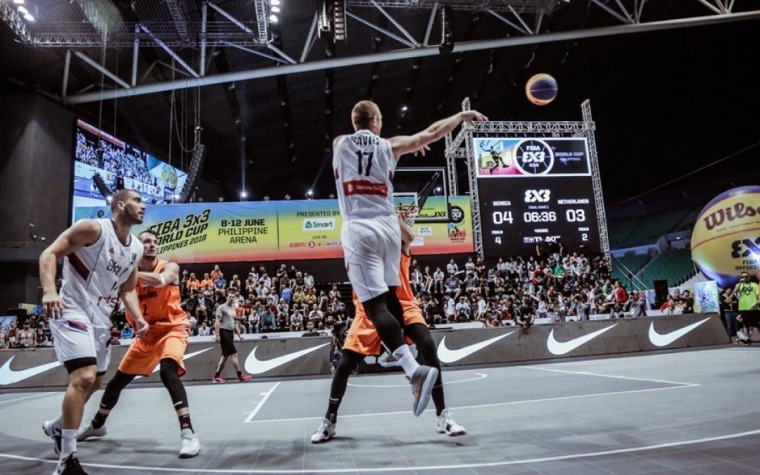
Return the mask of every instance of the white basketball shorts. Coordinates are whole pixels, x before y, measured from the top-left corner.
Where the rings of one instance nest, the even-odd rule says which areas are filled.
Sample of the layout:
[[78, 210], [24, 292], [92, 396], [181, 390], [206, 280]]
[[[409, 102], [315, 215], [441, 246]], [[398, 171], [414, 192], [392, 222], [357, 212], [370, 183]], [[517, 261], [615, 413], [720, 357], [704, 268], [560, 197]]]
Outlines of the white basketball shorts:
[[344, 222], [341, 232], [342, 245], [344, 250], [344, 258], [348, 276], [354, 290], [360, 302], [365, 302], [388, 291], [390, 286], [397, 286], [401, 284], [399, 276], [401, 245], [401, 234], [397, 216], [394, 215], [380, 218], [366, 219], [356, 219]]
[[94, 326], [86, 315], [77, 310], [64, 309], [63, 315], [58, 319], [50, 321], [51, 332], [54, 339], [54, 348], [58, 361], [62, 363], [81, 358], [94, 357], [97, 362], [97, 373], [104, 373], [108, 368], [111, 353], [108, 344], [110, 337], [109, 329]]

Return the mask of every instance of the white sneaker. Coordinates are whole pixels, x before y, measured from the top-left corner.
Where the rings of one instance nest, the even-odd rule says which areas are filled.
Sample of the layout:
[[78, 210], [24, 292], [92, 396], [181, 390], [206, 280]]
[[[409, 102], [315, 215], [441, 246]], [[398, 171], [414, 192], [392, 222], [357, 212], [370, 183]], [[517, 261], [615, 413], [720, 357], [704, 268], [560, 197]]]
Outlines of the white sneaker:
[[108, 432], [107, 428], [105, 424], [99, 428], [94, 428], [90, 423], [86, 427], [80, 428], [77, 434], [77, 441], [79, 442], [95, 437], [104, 437]]
[[415, 372], [409, 379], [412, 387], [412, 392], [414, 397], [413, 408], [413, 412], [416, 417], [422, 414], [430, 401], [432, 391], [438, 376], [438, 372], [437, 368], [420, 365]]
[[319, 443], [323, 443], [329, 440], [335, 436], [336, 430], [336, 425], [329, 420], [324, 417], [322, 421], [318, 428], [311, 437], [311, 442], [315, 444]]
[[65, 459], [59, 461], [52, 475], [87, 475], [87, 472], [82, 468], [75, 451]]
[[444, 433], [452, 437], [464, 435], [467, 433], [466, 429], [455, 421], [452, 416], [452, 412], [447, 408], [442, 411], [442, 412], [437, 418], [436, 429], [438, 433]]
[[202, 448], [198, 438], [192, 430], [187, 428], [181, 430], [181, 448], [179, 454], [179, 458], [191, 458], [197, 456]]
[[57, 419], [42, 422], [42, 428], [44, 433], [53, 440], [53, 448], [56, 455], [60, 455], [62, 433], [60, 429], [55, 427], [55, 423]]

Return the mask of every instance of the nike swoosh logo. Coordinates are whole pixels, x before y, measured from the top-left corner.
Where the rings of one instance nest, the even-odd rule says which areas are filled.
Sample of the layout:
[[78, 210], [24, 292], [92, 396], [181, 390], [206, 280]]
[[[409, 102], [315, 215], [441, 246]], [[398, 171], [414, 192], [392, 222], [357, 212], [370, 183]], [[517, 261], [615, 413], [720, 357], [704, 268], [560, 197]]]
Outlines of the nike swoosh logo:
[[246, 359], [244, 367], [249, 374], [258, 374], [265, 373], [305, 355], [331, 344], [329, 342], [317, 346], [267, 360], [261, 360], [256, 357], [256, 351], [258, 346], [254, 347], [254, 348]]
[[462, 359], [514, 333], [514, 331], [474, 344], [456, 350], [452, 350], [446, 347], [445, 342], [446, 336], [443, 337], [437, 351], [440, 362], [448, 364], [453, 363]]
[[554, 329], [551, 330], [547, 340], [547, 348], [553, 355], [563, 355], [572, 351], [593, 339], [617, 326], [615, 323], [614, 325], [604, 328], [583, 336], [564, 342], [557, 341], [554, 336]]
[[61, 365], [58, 361], [18, 371], [11, 369], [10, 365], [15, 357], [14, 354], [0, 369], [0, 385], [5, 385], [14, 384], [30, 378]]
[[711, 318], [706, 318], [700, 321], [699, 321], [680, 329], [668, 333], [662, 334], [658, 333], [654, 328], [654, 322], [651, 322], [648, 334], [651, 343], [658, 347], [663, 347], [669, 345], [686, 334], [708, 321]]

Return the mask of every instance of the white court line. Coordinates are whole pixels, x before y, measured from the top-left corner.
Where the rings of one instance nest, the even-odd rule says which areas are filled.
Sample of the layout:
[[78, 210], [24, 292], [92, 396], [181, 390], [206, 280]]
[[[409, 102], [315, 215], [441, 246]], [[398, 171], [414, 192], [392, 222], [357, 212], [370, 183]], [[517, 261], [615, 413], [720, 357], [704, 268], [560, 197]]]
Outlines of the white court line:
[[[451, 407], [458, 412], [465, 409], [476, 409], [497, 407], [544, 402], [558, 401], [584, 398], [649, 392], [662, 391], [677, 389], [681, 389], [698, 386], [699, 385], [674, 385], [669, 387], [609, 392], [601, 393], [582, 394], [569, 396], [561, 396], [557, 397], [495, 403], [465, 406], [461, 406]], [[393, 412], [367, 413], [347, 415], [340, 415], [340, 419], [394, 415], [408, 415], [411, 411], [391, 411]], [[252, 423], [265, 423], [288, 422], [317, 420], [321, 420], [323, 416], [317, 417], [306, 417], [262, 420], [250, 421]], [[430, 412], [435, 409], [428, 409], [424, 412]]]
[[[360, 468], [336, 469], [266, 469], [262, 470], [250, 469], [211, 469], [189, 468], [148, 467], [91, 463], [81, 463], [86, 467], [143, 471], [195, 473], [232, 473], [255, 474], [283, 474], [328, 473], [409, 472], [424, 471], [480, 468], [530, 464], [597, 457], [631, 453], [705, 443], [745, 437], [749, 436], [760, 435], [760, 430], [754, 430], [745, 432], [705, 438], [619, 449], [545, 457], [499, 462], [488, 462], [468, 464], [406, 467]], [[11, 459], [56, 464], [56, 460], [43, 459], [0, 453], [0, 457]]]
[[4, 403], [20, 401], [28, 399], [59, 394], [61, 393], [54, 393], [50, 392], [52, 393], [46, 393], [33, 395], [25, 397], [15, 399], [5, 400], [0, 400], [0, 404]]
[[274, 391], [282, 382], [277, 382], [269, 391], [259, 394], [265, 397], [258, 403], [256, 407], [248, 416], [244, 421], [244, 423], [250, 423], [258, 412], [263, 406], [269, 397]]
[[559, 370], [557, 369], [544, 368], [532, 366], [520, 366], [520, 368], [542, 371], [589, 376], [593, 376], [617, 379], [652, 382], [667, 384], [684, 386], [687, 387], [700, 386], [700, 384], [694, 383], [687, 383], [663, 380], [643, 378], [639, 378], [614, 375], [609, 375], [580, 371]]
[[[405, 387], [409, 387], [409, 383], [401, 384], [377, 385], [365, 384], [355, 384], [349, 382], [348, 386], [368, 388], [388, 388]], [[461, 383], [475, 381], [485, 379], [488, 375], [481, 373], [475, 373], [477, 377], [462, 380], [452, 381], [444, 381], [444, 386], [448, 385]]]

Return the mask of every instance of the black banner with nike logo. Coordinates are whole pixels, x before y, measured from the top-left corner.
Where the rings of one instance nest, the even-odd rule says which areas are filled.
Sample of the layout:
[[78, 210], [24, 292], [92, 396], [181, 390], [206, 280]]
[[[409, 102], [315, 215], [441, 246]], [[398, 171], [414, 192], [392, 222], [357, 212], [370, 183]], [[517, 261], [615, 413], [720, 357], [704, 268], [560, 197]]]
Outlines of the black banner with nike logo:
[[[516, 327], [433, 331], [432, 335], [438, 347], [438, 356], [444, 366], [493, 364], [625, 353], [729, 344], [730, 340], [717, 314], [691, 314], [645, 318], [573, 322], [554, 325], [536, 325], [527, 330]], [[313, 337], [257, 340], [250, 340], [236, 343], [241, 363], [245, 371], [256, 377], [280, 377], [330, 374], [330, 337]], [[67, 374], [62, 365], [58, 364], [52, 348], [41, 348], [34, 351], [0, 351], [0, 388], [28, 388], [67, 385]], [[185, 357], [187, 372], [183, 379], [187, 381], [210, 381], [221, 353], [220, 347], [212, 343], [189, 343]], [[114, 374], [127, 346], [114, 346], [106, 381]], [[138, 378], [135, 382], [160, 382], [157, 369], [148, 378]], [[235, 382], [233, 370], [228, 362], [224, 372]]]

